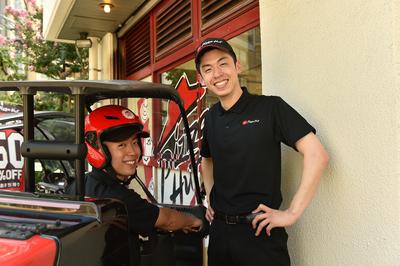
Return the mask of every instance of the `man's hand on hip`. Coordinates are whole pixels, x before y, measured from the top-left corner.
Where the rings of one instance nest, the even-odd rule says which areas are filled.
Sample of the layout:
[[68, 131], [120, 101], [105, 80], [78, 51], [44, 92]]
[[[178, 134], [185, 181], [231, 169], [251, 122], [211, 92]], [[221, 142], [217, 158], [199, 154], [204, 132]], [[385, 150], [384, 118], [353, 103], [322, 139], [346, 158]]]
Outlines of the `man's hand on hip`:
[[285, 227], [290, 226], [295, 223], [298, 218], [287, 210], [284, 211], [272, 209], [265, 205], [261, 204], [251, 213], [256, 213], [261, 212], [261, 214], [256, 215], [252, 222], [253, 229], [257, 229], [255, 235], [259, 236], [262, 230], [265, 228], [267, 235], [270, 236], [271, 229], [278, 227]]

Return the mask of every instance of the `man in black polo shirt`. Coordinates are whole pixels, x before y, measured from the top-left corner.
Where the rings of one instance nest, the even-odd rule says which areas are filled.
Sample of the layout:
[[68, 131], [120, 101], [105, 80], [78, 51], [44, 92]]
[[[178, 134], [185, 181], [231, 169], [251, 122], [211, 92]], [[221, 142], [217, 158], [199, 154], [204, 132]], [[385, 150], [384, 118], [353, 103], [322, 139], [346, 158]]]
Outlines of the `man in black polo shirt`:
[[[239, 81], [240, 65], [232, 48], [225, 40], [217, 38], [205, 39], [196, 51], [195, 60], [201, 83], [218, 96], [219, 102], [211, 107], [205, 118], [201, 150], [202, 160], [202, 174], [209, 202], [206, 218], [211, 222], [209, 248], [208, 247], [209, 266], [220, 265], [290, 265], [285, 227], [292, 225], [298, 220], [311, 200], [317, 188], [321, 176], [328, 162], [328, 156], [323, 146], [315, 135], [315, 129], [291, 107], [279, 97], [250, 95], [245, 87], [241, 87]], [[281, 184], [281, 142], [291, 147], [303, 155], [303, 171], [300, 185], [288, 209], [279, 210], [282, 200], [280, 188]]]
[[[103, 198], [112, 198], [120, 200], [125, 203], [129, 222], [129, 231], [132, 237], [130, 242], [134, 249], [133, 260], [130, 265], [140, 265], [139, 241], [138, 234], [146, 236], [154, 234], [156, 228], [171, 231], [182, 230], [186, 232], [200, 230], [203, 221], [193, 216], [168, 208], [160, 208], [143, 199], [133, 190], [128, 188], [129, 183], [136, 175], [136, 169], [141, 158], [142, 154], [141, 138], [150, 136], [147, 132], [143, 131], [143, 125], [137, 116], [130, 110], [124, 107], [115, 105], [108, 105], [96, 109], [87, 116], [85, 122], [85, 142], [88, 149], [87, 160], [94, 168], [92, 172], [85, 176], [85, 195], [90, 197]], [[103, 265], [126, 265], [125, 256], [113, 256], [110, 261], [103, 261]], [[74, 185], [70, 185], [69, 193], [73, 194]]]

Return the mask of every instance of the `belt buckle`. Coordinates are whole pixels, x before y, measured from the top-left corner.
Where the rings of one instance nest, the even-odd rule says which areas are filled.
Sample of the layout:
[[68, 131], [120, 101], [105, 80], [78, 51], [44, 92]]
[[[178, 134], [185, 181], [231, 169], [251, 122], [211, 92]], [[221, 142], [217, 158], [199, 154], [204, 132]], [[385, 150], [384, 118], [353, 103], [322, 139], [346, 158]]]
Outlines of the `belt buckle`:
[[226, 224], [230, 224], [231, 225], [237, 224], [237, 216], [230, 216], [226, 215], [225, 218], [225, 220]]

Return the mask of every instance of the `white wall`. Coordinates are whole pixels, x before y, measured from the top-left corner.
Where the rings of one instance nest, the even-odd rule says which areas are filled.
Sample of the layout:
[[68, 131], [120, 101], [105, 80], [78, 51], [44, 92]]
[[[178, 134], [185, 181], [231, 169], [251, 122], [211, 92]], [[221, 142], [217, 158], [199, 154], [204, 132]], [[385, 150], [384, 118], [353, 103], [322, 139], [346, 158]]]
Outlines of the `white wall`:
[[[280, 95], [308, 119], [316, 128], [331, 157], [330, 165], [323, 178], [320, 189], [300, 221], [289, 229], [289, 246], [293, 265], [399, 265], [400, 259], [400, 66], [400, 0], [338, 0], [334, 1], [322, 0], [264, 0], [259, 2], [261, 19], [263, 94]], [[301, 156], [285, 148], [283, 164], [283, 190], [286, 207], [295, 192], [301, 173]]]

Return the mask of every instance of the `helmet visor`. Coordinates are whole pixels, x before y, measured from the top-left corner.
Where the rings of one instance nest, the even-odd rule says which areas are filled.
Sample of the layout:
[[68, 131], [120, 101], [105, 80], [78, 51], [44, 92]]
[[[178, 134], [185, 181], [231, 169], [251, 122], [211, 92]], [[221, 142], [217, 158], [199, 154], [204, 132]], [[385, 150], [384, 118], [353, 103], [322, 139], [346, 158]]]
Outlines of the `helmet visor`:
[[136, 124], [128, 124], [130, 125], [125, 125], [114, 127], [107, 129], [101, 134], [100, 139], [101, 141], [118, 142], [124, 141], [134, 135], [135, 135], [140, 138], [145, 138], [149, 137], [149, 133], [142, 130], [142, 125]]

